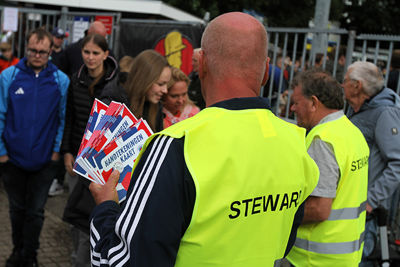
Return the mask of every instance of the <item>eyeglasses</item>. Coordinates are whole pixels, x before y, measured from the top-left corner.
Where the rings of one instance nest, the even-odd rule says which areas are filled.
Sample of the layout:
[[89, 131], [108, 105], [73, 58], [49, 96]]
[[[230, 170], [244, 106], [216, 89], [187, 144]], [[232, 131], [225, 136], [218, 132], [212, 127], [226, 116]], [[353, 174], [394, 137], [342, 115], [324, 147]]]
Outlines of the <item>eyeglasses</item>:
[[49, 51], [41, 50], [37, 51], [39, 50], [28, 48], [27, 51], [28, 56], [35, 56], [39, 54], [41, 58], [42, 57], [47, 57], [49, 53]]
[[3, 53], [9, 51], [9, 49], [0, 49], [1, 52]]

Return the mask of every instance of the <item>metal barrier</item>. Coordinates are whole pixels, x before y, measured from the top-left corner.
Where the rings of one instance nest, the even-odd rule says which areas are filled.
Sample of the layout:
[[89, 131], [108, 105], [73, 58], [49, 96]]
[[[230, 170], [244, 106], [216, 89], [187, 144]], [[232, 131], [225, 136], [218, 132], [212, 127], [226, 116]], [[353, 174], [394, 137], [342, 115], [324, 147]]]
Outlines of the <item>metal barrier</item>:
[[[385, 86], [387, 86], [389, 78], [389, 74], [391, 70], [391, 63], [393, 58], [393, 54], [395, 45], [399, 46], [400, 42], [400, 36], [383, 35], [361, 34], [356, 37], [356, 41], [362, 42], [362, 49], [361, 56], [360, 60], [369, 60], [375, 64], [380, 66], [385, 76]], [[400, 79], [398, 79], [395, 88], [391, 88], [399, 94], [400, 90]], [[385, 64], [383, 65], [379, 64], [380, 62]]]
[[61, 14], [59, 23], [59, 27], [67, 30], [70, 34], [68, 38], [68, 43], [72, 43], [72, 37], [74, 34], [74, 30], [73, 26], [75, 17], [89, 17], [89, 23], [95, 21], [95, 16], [108, 16], [112, 17], [112, 24], [111, 33], [107, 36], [110, 49], [112, 49], [114, 53], [118, 52], [113, 50], [118, 48], [118, 45], [115, 45], [117, 40], [119, 39], [119, 25], [121, 17], [121, 13], [113, 12], [80, 12], [72, 11], [74, 12], [68, 11], [68, 7], [62, 7]]
[[[296, 72], [303, 70], [310, 67], [319, 67], [323, 69], [327, 69], [328, 55], [328, 50], [332, 49], [329, 44], [328, 39], [335, 39], [335, 52], [332, 59], [329, 60], [329, 70], [335, 78], [338, 73], [339, 51], [342, 45], [343, 36], [347, 37], [349, 31], [342, 29], [330, 30], [312, 29], [308, 28], [304, 29], [294, 28], [275, 28], [271, 27], [267, 29], [269, 41], [270, 61], [270, 80], [267, 85], [261, 89], [261, 95], [271, 99], [272, 109], [276, 114], [287, 119], [291, 117], [289, 113], [291, 92], [287, 86], [292, 80]], [[322, 50], [320, 51], [313, 49], [311, 40], [313, 36], [323, 37], [325, 41], [322, 45]], [[283, 62], [287, 56], [291, 61], [286, 66]], [[279, 77], [277, 77], [276, 72], [279, 72]], [[318, 55], [322, 59], [318, 60]], [[346, 67], [342, 66], [343, 70]]]
[[[261, 89], [261, 95], [267, 97], [271, 100], [273, 112], [287, 120], [293, 119], [293, 114], [290, 114], [290, 103], [291, 91], [288, 86], [292, 80], [296, 72], [312, 67], [318, 67], [329, 72], [341, 82], [348, 66], [355, 61], [360, 60], [367, 60], [372, 62], [380, 67], [385, 77], [385, 85], [388, 84], [390, 68], [394, 47], [400, 47], [400, 36], [375, 35], [365, 34], [356, 35], [355, 31], [348, 31], [343, 29], [327, 30], [304, 28], [277, 28], [271, 27], [267, 29], [269, 39], [270, 73], [270, 80], [267, 85]], [[312, 43], [313, 36], [318, 37], [322, 37], [323, 43], [318, 46], [323, 48], [319, 51], [313, 49]], [[343, 46], [346, 50], [344, 63], [340, 58], [339, 52]], [[396, 88], [391, 88], [398, 93], [400, 92], [400, 79], [398, 79]], [[287, 57], [291, 58], [289, 64], [285, 66], [282, 61]], [[328, 40], [335, 40], [329, 44]], [[318, 63], [318, 54], [321, 59]], [[275, 75], [278, 70], [279, 76]]]
[[[30, 8], [18, 8], [18, 32], [14, 36], [12, 40], [12, 48], [16, 49], [17, 57], [20, 58], [24, 56], [25, 45], [26, 41], [25, 38], [30, 31], [34, 29], [39, 27], [43, 27], [47, 30], [50, 30], [57, 25], [57, 21], [61, 11], [49, 10], [45, 10]], [[4, 7], [2, 6], [0, 7], [1, 13], [1, 19], [2, 19]]]
[[[357, 36], [356, 32], [339, 29], [326, 30], [314, 28], [290, 28], [268, 27], [267, 30], [270, 43], [270, 80], [267, 85], [261, 89], [261, 95], [271, 98], [273, 106], [273, 111], [278, 115], [287, 119], [291, 117], [289, 110], [290, 104], [290, 90], [286, 91], [296, 72], [309, 67], [319, 67], [330, 72], [341, 82], [347, 66], [356, 60], [369, 60], [380, 66], [385, 75], [385, 85], [389, 82], [390, 64], [392, 59], [394, 48], [400, 44], [400, 36], [393, 36], [361, 34]], [[71, 43], [73, 34], [75, 17], [80, 16], [89, 17], [89, 22], [94, 21], [96, 16], [109, 16], [113, 17], [111, 33], [108, 37], [109, 45], [117, 58], [124, 55], [119, 55], [120, 29], [121, 13], [113, 12], [72, 12], [66, 7], [62, 7], [61, 11], [18, 7], [19, 15], [18, 30], [13, 39], [13, 46], [19, 59], [24, 56], [25, 44], [25, 37], [30, 30], [39, 27], [45, 27], [48, 31], [57, 26], [69, 31], [70, 35], [66, 43]], [[346, 55], [343, 63], [339, 54], [342, 47], [346, 47]], [[311, 44], [313, 40], [323, 40], [318, 46], [319, 51]], [[400, 78], [395, 89], [399, 94], [400, 90]], [[283, 64], [286, 57], [291, 58], [288, 65]], [[4, 6], [0, 6], [0, 10], [4, 11]], [[335, 52], [330, 54], [329, 49]]]
[[[16, 52], [18, 58], [22, 58], [25, 53], [25, 48], [26, 42], [25, 38], [30, 31], [39, 27], [43, 27], [47, 30], [50, 31], [57, 26], [69, 32], [70, 34], [66, 41], [66, 45], [72, 42], [74, 20], [76, 16], [80, 16], [89, 17], [89, 23], [94, 21], [96, 16], [112, 16], [113, 18], [111, 34], [108, 35], [108, 40], [110, 48], [119, 47], [113, 44], [118, 43], [119, 35], [119, 22], [121, 17], [121, 13], [99, 12], [70, 12], [67, 7], [63, 7], [61, 11], [56, 10], [52, 10], [32, 8], [24, 8], [18, 7], [18, 30], [14, 35], [12, 39], [12, 45]], [[0, 6], [1, 14], [0, 19], [2, 19], [4, 6]], [[117, 54], [117, 51], [113, 52]]]

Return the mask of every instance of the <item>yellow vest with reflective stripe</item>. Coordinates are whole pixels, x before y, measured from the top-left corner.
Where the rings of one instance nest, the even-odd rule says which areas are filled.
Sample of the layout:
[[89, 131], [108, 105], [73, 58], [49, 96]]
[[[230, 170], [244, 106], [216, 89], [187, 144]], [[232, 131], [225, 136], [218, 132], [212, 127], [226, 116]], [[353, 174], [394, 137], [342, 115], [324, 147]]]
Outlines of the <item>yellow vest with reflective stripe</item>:
[[157, 134], [167, 135], [176, 138], [185, 137], [184, 148], [184, 159], [195, 184], [196, 196], [191, 222], [181, 241], [175, 266], [195, 267], [214, 266], [227, 266], [231, 267], [248, 266], [273, 266], [275, 260], [283, 258], [295, 214], [299, 206], [315, 188], [319, 174], [317, 166], [307, 154], [305, 142], [305, 133], [303, 129], [279, 119], [265, 109], [229, 110], [214, 107], [203, 110], [195, 116], [172, 126]]
[[333, 200], [332, 205], [332, 209], [328, 220], [319, 223], [303, 224], [298, 230], [297, 237], [295, 245], [287, 257], [292, 264], [297, 267], [309, 266], [344, 266], [349, 267], [354, 266], [358, 266], [362, 255], [366, 213], [365, 211], [367, 195], [368, 175], [368, 165], [369, 149], [364, 137], [357, 127], [352, 124], [345, 115], [339, 119], [315, 126], [306, 137], [306, 143], [308, 148], [313, 139], [318, 137], [323, 141], [332, 145], [335, 157], [340, 170], [340, 176], [336, 192], [336, 196]]

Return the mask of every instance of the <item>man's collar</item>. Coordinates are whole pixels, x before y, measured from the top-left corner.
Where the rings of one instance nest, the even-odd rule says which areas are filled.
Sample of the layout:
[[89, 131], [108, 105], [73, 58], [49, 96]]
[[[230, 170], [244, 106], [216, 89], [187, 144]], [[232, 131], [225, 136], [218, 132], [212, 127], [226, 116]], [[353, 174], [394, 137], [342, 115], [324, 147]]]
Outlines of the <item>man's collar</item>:
[[259, 97], [249, 97], [245, 98], [234, 98], [215, 103], [209, 107], [216, 107], [223, 108], [231, 110], [255, 109], [270, 109], [270, 103], [268, 99], [267, 98]]
[[344, 113], [343, 110], [339, 110], [334, 112], [333, 112], [327, 115], [323, 118], [321, 119], [317, 125], [332, 121], [336, 120], [342, 117], [343, 115], [344, 117]]

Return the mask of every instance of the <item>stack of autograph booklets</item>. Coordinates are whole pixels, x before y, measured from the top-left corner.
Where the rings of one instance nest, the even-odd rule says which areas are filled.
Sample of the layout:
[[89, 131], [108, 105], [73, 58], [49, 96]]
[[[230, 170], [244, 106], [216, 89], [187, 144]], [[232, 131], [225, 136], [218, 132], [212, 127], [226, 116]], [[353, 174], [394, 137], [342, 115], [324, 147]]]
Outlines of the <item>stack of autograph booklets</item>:
[[129, 186], [133, 164], [146, 140], [152, 133], [151, 129], [145, 120], [137, 119], [124, 104], [113, 102], [108, 106], [97, 99], [95, 99], [74, 166], [74, 171], [78, 174], [96, 183], [105, 184], [114, 169], [120, 171], [120, 178], [117, 185], [118, 198], [120, 202], [124, 200]]

